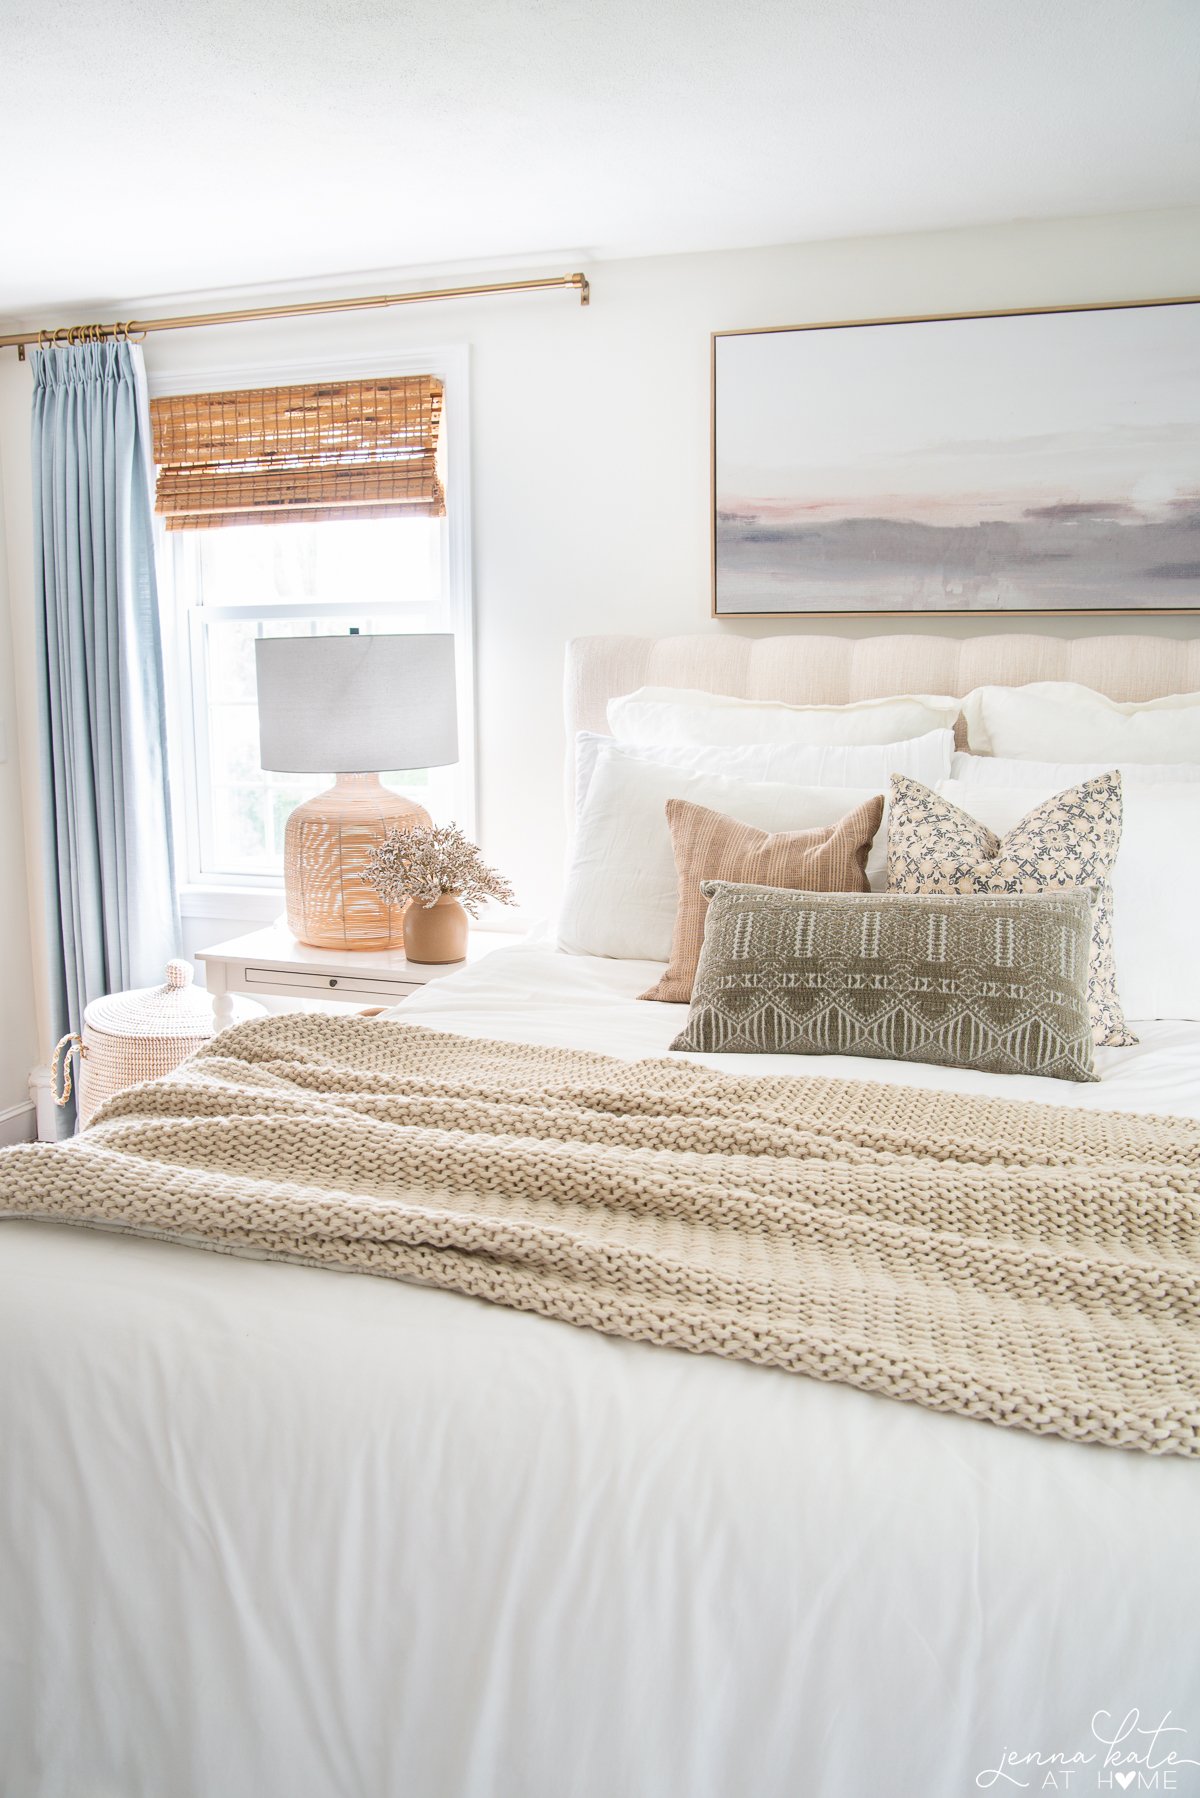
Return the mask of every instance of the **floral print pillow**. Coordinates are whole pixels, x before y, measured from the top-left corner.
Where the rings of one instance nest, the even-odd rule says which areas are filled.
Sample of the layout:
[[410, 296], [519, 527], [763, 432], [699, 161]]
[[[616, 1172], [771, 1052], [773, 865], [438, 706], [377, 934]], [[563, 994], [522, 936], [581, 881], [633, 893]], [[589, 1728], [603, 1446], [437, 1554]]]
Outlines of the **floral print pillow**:
[[991, 892], [1020, 893], [1090, 887], [1095, 893], [1088, 1002], [1097, 1045], [1128, 1046], [1139, 1040], [1128, 1030], [1117, 989], [1113, 944], [1111, 875], [1122, 834], [1121, 775], [1115, 770], [1060, 793], [1033, 810], [1000, 840], [988, 827], [922, 783], [903, 775], [892, 775], [887, 867], [888, 891], [903, 893], [973, 894]]

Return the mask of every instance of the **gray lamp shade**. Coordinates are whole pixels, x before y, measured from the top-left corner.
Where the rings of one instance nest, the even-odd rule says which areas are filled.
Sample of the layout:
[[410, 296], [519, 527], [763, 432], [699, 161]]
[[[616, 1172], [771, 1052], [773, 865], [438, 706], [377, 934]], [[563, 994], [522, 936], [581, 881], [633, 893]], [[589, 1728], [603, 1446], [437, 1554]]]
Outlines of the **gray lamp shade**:
[[255, 644], [261, 766], [268, 770], [335, 774], [417, 769], [454, 764], [458, 757], [453, 635], [452, 634], [358, 635], [258, 639]]

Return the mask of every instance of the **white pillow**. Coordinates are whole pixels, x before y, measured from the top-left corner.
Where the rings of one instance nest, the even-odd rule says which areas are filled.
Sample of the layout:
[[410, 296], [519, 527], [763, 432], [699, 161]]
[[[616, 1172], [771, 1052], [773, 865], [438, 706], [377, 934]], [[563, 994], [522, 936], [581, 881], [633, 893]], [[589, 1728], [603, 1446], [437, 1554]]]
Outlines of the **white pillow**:
[[1104, 761], [1108, 769], [1119, 763], [1179, 763], [1200, 761], [1200, 693], [1178, 694], [1143, 703], [1118, 703], [1084, 686], [1067, 682], [1038, 682], [1019, 687], [981, 686], [962, 701], [970, 750], [1023, 760], [1079, 763]]
[[607, 717], [612, 736], [626, 743], [706, 746], [763, 744], [820, 745], [877, 745], [910, 739], [938, 729], [954, 729], [962, 702], [946, 697], [903, 695], [836, 706], [794, 706], [779, 702], [750, 700], [686, 689], [645, 687], [609, 702]]
[[895, 744], [806, 746], [797, 744], [757, 744], [728, 746], [643, 745], [617, 744], [613, 738], [590, 732], [576, 733], [575, 812], [580, 815], [601, 749], [619, 747], [622, 754], [688, 772], [724, 776], [735, 779], [809, 786], [867, 787], [886, 794], [891, 773], [902, 773], [931, 786], [952, 775], [953, 730], [938, 730]]
[[[1200, 1019], [1200, 960], [1196, 947], [1196, 922], [1200, 880], [1200, 782], [1193, 780], [1168, 784], [1123, 784], [1123, 836], [1113, 872], [1113, 928], [1117, 983], [1126, 1017], [1132, 1023], [1159, 1018]], [[952, 779], [939, 783], [937, 791], [1002, 836], [1030, 811], [1066, 788], [1057, 783], [1017, 788], [996, 787]]]
[[[666, 810], [667, 799], [676, 798], [707, 807], [769, 832], [831, 825], [882, 790], [746, 782], [658, 765], [610, 748], [599, 752], [586, 803], [578, 822], [559, 921], [559, 947], [573, 953], [665, 963], [669, 959], [678, 898], [678, 883]], [[867, 873], [883, 859], [884, 832], [880, 829]]]
[[1117, 763], [1103, 760], [1093, 763], [1051, 763], [957, 752], [953, 754], [949, 778], [974, 786], [1008, 787], [1037, 786], [1056, 793], [1117, 768], [1125, 785], [1157, 785], [1177, 783], [1200, 783], [1200, 763]]

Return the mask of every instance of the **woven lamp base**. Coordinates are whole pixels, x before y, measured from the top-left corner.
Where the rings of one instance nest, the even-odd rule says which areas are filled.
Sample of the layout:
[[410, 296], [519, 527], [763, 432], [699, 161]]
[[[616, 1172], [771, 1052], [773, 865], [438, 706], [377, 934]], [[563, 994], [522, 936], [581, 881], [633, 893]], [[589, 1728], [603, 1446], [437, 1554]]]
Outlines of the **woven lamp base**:
[[288, 926], [299, 941], [314, 947], [372, 951], [403, 947], [403, 908], [387, 907], [363, 877], [369, 857], [391, 828], [431, 824], [432, 820], [424, 808], [385, 787], [376, 774], [340, 774], [332, 788], [295, 808], [286, 822], [284, 859], [286, 908]]

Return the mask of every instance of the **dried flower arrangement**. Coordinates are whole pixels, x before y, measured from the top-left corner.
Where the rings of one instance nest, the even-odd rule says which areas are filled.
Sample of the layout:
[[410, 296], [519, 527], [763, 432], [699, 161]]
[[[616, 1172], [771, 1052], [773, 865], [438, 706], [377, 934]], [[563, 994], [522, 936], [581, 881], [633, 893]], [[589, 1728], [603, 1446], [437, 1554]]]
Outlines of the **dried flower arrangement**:
[[477, 917], [483, 900], [491, 898], [509, 906], [516, 903], [511, 883], [483, 861], [478, 846], [470, 841], [456, 824], [392, 828], [371, 855], [363, 876], [387, 905], [401, 905], [407, 900], [426, 908], [434, 906], [443, 895], [453, 894], [472, 917]]

